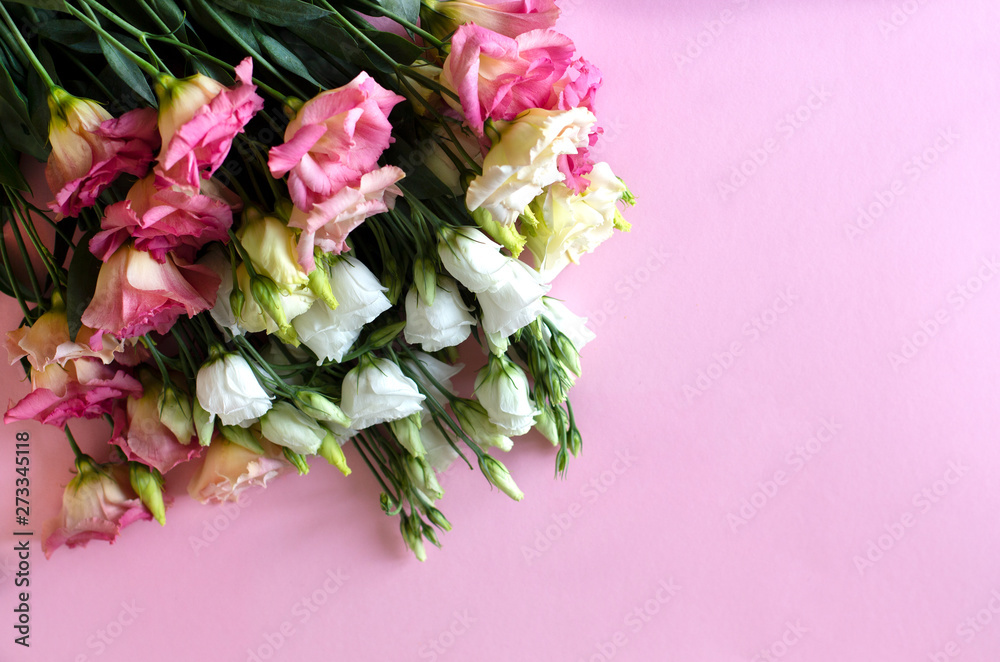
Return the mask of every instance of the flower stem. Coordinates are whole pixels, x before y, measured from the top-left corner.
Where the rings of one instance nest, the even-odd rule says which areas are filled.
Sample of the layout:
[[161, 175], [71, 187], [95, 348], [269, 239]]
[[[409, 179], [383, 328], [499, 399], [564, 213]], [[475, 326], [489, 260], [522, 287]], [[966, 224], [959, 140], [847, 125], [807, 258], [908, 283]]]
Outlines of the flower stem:
[[[131, 60], [144, 72], [151, 77], [155, 78], [159, 76], [162, 71], [134, 53], [115, 38], [96, 22], [92, 20], [78, 10], [67, 3], [65, 8], [98, 35], [105, 40], [125, 56]], [[134, 32], [140, 32], [130, 26], [128, 27]]]
[[68, 424], [63, 427], [69, 443], [77, 461], [81, 460], [87, 457], [80, 449], [70, 429]]
[[435, 36], [416, 25], [375, 3], [368, 0], [358, 0], [358, 2], [375, 10], [381, 15], [392, 20], [409, 31], [420, 36], [426, 41], [439, 49], [447, 45], [435, 37]]
[[18, 29], [4, 6], [0, 2], [0, 12], [11, 31], [20, 48], [31, 63], [39, 76], [50, 90], [56, 85], [53, 80], [25, 40]]

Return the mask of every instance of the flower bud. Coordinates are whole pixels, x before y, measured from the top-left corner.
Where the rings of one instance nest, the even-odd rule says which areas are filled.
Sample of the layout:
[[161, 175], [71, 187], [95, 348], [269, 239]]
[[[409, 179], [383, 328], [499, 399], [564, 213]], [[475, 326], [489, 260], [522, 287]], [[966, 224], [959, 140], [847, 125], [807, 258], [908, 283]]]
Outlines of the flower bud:
[[221, 428], [221, 433], [224, 439], [255, 453], [262, 455], [264, 454], [264, 449], [248, 428], [241, 427], [237, 425], [232, 426], [224, 425]]
[[505, 452], [512, 448], [512, 441], [495, 424], [491, 422], [485, 409], [480, 403], [473, 400], [461, 399], [451, 404], [461, 426], [470, 437], [480, 445], [495, 447]]
[[283, 447], [283, 453], [285, 457], [297, 470], [299, 475], [304, 475], [309, 473], [309, 466], [304, 456], [293, 451], [287, 447]]
[[332, 291], [328, 275], [325, 269], [320, 265], [308, 273], [308, 287], [316, 296], [327, 304], [332, 309], [337, 308], [338, 303]]
[[198, 400], [194, 399], [192, 407], [193, 411], [193, 421], [200, 446], [209, 446], [212, 440], [214, 433], [214, 428], [215, 416], [204, 409]]
[[523, 498], [524, 494], [517, 486], [506, 467], [500, 462], [494, 458], [488, 455], [481, 455], [479, 458], [479, 466], [481, 471], [488, 480], [515, 501], [519, 501]]
[[190, 396], [180, 391], [169, 383], [164, 385], [157, 402], [157, 407], [161, 421], [174, 435], [181, 444], [188, 445], [195, 434], [193, 415]]
[[406, 460], [406, 466], [407, 474], [414, 486], [433, 500], [437, 500], [442, 498], [444, 493], [436, 477], [434, 470], [428, 462], [423, 457], [408, 457]]
[[305, 414], [287, 401], [279, 401], [265, 414], [260, 418], [261, 433], [265, 438], [275, 444], [289, 449], [299, 454], [315, 454], [318, 450], [328, 432], [315, 420]]
[[420, 434], [420, 430], [422, 426], [420, 413], [415, 413], [405, 417], [391, 422], [390, 426], [397, 440], [413, 457], [423, 457], [426, 453]]
[[557, 407], [543, 407], [539, 413], [535, 418], [535, 429], [539, 432], [555, 446], [560, 446], [560, 439], [566, 428], [566, 423], [563, 417], [561, 408]]
[[328, 432], [321, 444], [317, 454], [339, 469], [344, 476], [350, 475], [351, 471], [346, 462], [345, 456], [336, 436], [332, 432]]
[[129, 469], [130, 485], [153, 516], [161, 525], [165, 525], [165, 508], [162, 489], [162, 479], [158, 472], [154, 473], [148, 466], [138, 462], [129, 462]]
[[314, 391], [301, 390], [296, 393], [296, 406], [306, 414], [319, 421], [333, 422], [345, 428], [350, 428], [351, 421], [338, 406], [326, 397]]
[[437, 276], [433, 262], [425, 258], [420, 258], [415, 261], [414, 268], [414, 283], [421, 301], [427, 306], [432, 306], [434, 302], [437, 287], [436, 286]]
[[168, 146], [177, 129], [189, 121], [201, 107], [206, 105], [225, 88], [221, 83], [200, 73], [183, 79], [177, 79], [165, 74], [160, 75], [154, 87], [159, 100], [159, 109], [158, 126], [160, 131], [162, 144]]
[[436, 508], [430, 506], [427, 510], [428, 519], [436, 526], [445, 531], [451, 531], [452, 526], [445, 516]]
[[238, 287], [234, 287], [230, 294], [230, 305], [234, 315], [238, 320], [242, 315], [246, 299], [246, 297], [243, 291]]
[[417, 559], [422, 562], [426, 560], [426, 554], [422, 539], [422, 533], [418, 521], [415, 517], [403, 516], [401, 518], [400, 525], [402, 536], [406, 544], [415, 555]]
[[280, 329], [287, 328], [289, 324], [287, 316], [280, 300], [280, 292], [274, 280], [268, 276], [251, 276], [251, 290], [253, 298], [257, 303], [271, 318]]
[[552, 341], [553, 348], [556, 358], [560, 361], [571, 371], [579, 377], [581, 373], [581, 368], [578, 351], [566, 335], [561, 333], [554, 333]]

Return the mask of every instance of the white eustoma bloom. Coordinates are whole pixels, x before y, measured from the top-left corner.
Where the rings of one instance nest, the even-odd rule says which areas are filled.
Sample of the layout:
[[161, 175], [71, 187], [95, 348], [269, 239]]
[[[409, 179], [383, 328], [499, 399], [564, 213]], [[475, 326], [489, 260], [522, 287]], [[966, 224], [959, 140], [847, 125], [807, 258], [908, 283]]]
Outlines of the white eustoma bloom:
[[511, 258], [508, 265], [497, 273], [497, 281], [494, 286], [476, 295], [482, 309], [482, 324], [486, 334], [498, 339], [506, 337], [535, 320], [544, 309], [541, 298], [551, 287], [542, 282], [537, 273], [522, 261]]
[[339, 305], [333, 310], [322, 300], [315, 301], [309, 310], [292, 321], [299, 340], [315, 352], [319, 358], [319, 363], [328, 360], [339, 362], [361, 334], [362, 327], [392, 306], [385, 294], [387, 288], [383, 287], [374, 274], [361, 261], [349, 256], [342, 256], [329, 264], [328, 273], [332, 293]]
[[437, 289], [433, 304], [428, 306], [422, 300], [415, 288], [411, 288], [405, 297], [406, 324], [404, 328], [404, 339], [411, 345], [420, 344], [425, 351], [432, 352], [461, 344], [471, 333], [471, 327], [476, 324], [476, 319], [470, 314], [470, 310], [463, 301], [454, 280], [440, 275], [437, 279]]
[[591, 185], [580, 195], [558, 182], [550, 186], [537, 210], [533, 204], [539, 223], [532, 236], [528, 237], [526, 245], [535, 257], [535, 263], [539, 272], [546, 281], [550, 281], [570, 263], [577, 263], [582, 255], [593, 251], [613, 234], [618, 202], [627, 190], [624, 184], [616, 177], [607, 163], [596, 163], [591, 173], [587, 175]]
[[[443, 405], [448, 402], [448, 398], [433, 384], [432, 379], [448, 391], [454, 394], [454, 388], [450, 379], [459, 374], [464, 367], [464, 363], [450, 364], [439, 360], [423, 352], [413, 351], [414, 359], [405, 359], [404, 362], [409, 368], [414, 380], [421, 388], [423, 392], [430, 393], [436, 401]], [[430, 375], [424, 374], [424, 370]]]
[[343, 382], [341, 398], [341, 409], [351, 419], [353, 428], [361, 430], [374, 425], [403, 418], [421, 410], [421, 404], [425, 398], [419, 391], [416, 383], [404, 375], [398, 365], [387, 359], [363, 357], [358, 366], [349, 371]]
[[535, 271], [519, 260], [500, 254], [500, 246], [475, 228], [460, 228], [451, 232], [444, 233], [438, 247], [439, 256], [448, 273], [476, 295], [483, 312], [483, 326], [492, 347], [503, 348], [507, 336], [535, 320], [542, 309], [541, 298], [550, 288]]
[[489, 212], [495, 222], [508, 226], [514, 223], [530, 202], [548, 186], [565, 178], [558, 168], [559, 156], [575, 154], [589, 143], [589, 134], [597, 119], [588, 109], [580, 107], [565, 111], [533, 109], [527, 111], [500, 130], [500, 140], [488, 151], [483, 164], [483, 173], [470, 182], [466, 196], [466, 205], [471, 212], [481, 207]]
[[240, 425], [245, 427], [272, 408], [271, 398], [259, 383], [251, 367], [243, 357], [237, 354], [228, 353], [208, 362], [199, 370], [196, 380], [196, 393], [198, 401], [204, 410], [213, 415], [217, 415], [224, 425]]
[[424, 417], [424, 421], [420, 433], [425, 452], [424, 459], [438, 472], [446, 471], [459, 456], [449, 441], [433, 421], [428, 413]]
[[260, 422], [262, 435], [274, 444], [285, 447], [301, 455], [313, 455], [317, 452], [327, 434], [327, 430], [314, 420], [286, 401], [279, 401], [266, 413], [262, 416]]
[[[548, 297], [543, 297], [542, 302], [545, 308], [542, 314], [556, 325], [559, 331], [568, 337], [578, 352], [587, 344], [596, 338], [596, 334], [586, 326], [587, 318], [578, 316], [571, 311], [559, 300]], [[544, 340], [548, 342], [551, 335], [547, 327], [543, 325], [542, 330]]]
[[534, 424], [534, 419], [538, 412], [530, 397], [527, 378], [522, 369], [504, 356], [492, 356], [488, 364], [478, 373], [475, 383], [475, 395], [486, 411], [490, 421], [507, 436], [519, 436], [527, 433]]

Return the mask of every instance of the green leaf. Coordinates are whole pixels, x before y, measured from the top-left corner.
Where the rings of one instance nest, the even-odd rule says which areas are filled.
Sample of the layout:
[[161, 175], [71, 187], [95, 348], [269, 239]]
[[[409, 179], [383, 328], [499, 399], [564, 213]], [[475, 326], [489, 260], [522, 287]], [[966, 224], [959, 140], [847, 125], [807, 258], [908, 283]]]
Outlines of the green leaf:
[[156, 99], [142, 71], [137, 64], [123, 54], [113, 45], [102, 37], [99, 37], [101, 48], [109, 66], [122, 81], [137, 94], [156, 108]]
[[416, 24], [419, 17], [419, 13], [421, 5], [420, 0], [377, 0], [378, 4], [390, 12], [412, 23]]
[[24, 191], [30, 191], [29, 187], [20, 170], [17, 154], [13, 150], [3, 134], [0, 132], [0, 184]]
[[400, 36], [392, 33], [372, 30], [366, 32], [366, 36], [399, 64], [406, 65], [411, 64], [425, 52], [423, 48]]
[[76, 20], [62, 19], [54, 19], [36, 24], [39, 35], [53, 42], [80, 52], [96, 54], [102, 52], [96, 36], [86, 25]]
[[30, 114], [27, 107], [27, 102], [24, 96], [15, 84], [10, 75], [6, 69], [0, 69], [0, 97], [14, 110], [18, 117], [26, 124], [30, 124], [31, 120]]
[[63, 0], [5, 0], [15, 4], [19, 4], [42, 9], [46, 9], [58, 11], [65, 11], [65, 4]]
[[244, 16], [277, 26], [289, 26], [306, 22], [319, 20], [329, 15], [330, 11], [300, 0], [215, 0], [216, 4]]
[[94, 295], [99, 271], [102, 264], [100, 260], [89, 251], [89, 241], [96, 233], [92, 231], [84, 235], [78, 242], [72, 258], [68, 272], [66, 304], [70, 338], [75, 338], [82, 325], [81, 317], [83, 313], [89, 305]]
[[252, 26], [253, 32], [258, 42], [271, 58], [274, 63], [312, 83], [319, 87], [323, 87], [313, 77], [301, 59], [279, 41], [264, 32], [254, 22]]

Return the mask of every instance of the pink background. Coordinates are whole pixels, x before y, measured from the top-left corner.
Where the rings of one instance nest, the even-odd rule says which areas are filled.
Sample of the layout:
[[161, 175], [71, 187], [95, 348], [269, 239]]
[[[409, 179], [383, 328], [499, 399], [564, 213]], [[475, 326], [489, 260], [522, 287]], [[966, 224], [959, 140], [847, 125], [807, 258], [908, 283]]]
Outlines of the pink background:
[[[1000, 394], [1000, 222], [1000, 134], [1000, 7], [993, 1], [686, 2], [565, 0], [561, 27], [606, 74], [598, 111], [606, 132], [599, 151], [639, 196], [632, 235], [621, 235], [561, 277], [555, 293], [590, 318], [599, 338], [584, 350], [585, 375], [572, 392], [586, 448], [564, 481], [553, 480], [553, 452], [541, 439], [524, 438], [504, 460], [527, 495], [520, 505], [489, 489], [479, 475], [457, 468], [446, 475], [443, 508], [455, 527], [422, 566], [404, 551], [395, 523], [379, 513], [376, 486], [353, 451], [347, 455], [358, 470], [347, 480], [319, 463], [305, 479], [285, 478], [230, 513], [178, 497], [164, 530], [149, 522], [132, 526], [116, 545], [59, 552], [48, 562], [34, 546], [31, 571], [32, 649], [14, 647], [11, 625], [0, 626], [3, 660], [248, 660], [252, 649], [264, 660], [669, 660], [727, 662], [778, 659], [811, 661], [997, 660], [1000, 649]], [[33, 523], [55, 514], [71, 456], [58, 430], [20, 424], [5, 428], [0, 468], [3, 555], [11, 559], [14, 432], [32, 435]], [[12, 622], [13, 581], [8, 566], [0, 575], [0, 624]], [[27, 392], [15, 368], [3, 369], [9, 396]], [[100, 447], [104, 427], [97, 423], [86, 436], [91, 450]], [[6, 326], [15, 323], [15, 306], [4, 304]]]

